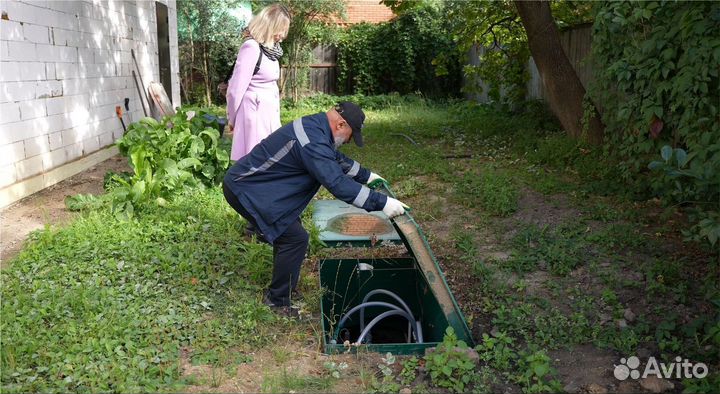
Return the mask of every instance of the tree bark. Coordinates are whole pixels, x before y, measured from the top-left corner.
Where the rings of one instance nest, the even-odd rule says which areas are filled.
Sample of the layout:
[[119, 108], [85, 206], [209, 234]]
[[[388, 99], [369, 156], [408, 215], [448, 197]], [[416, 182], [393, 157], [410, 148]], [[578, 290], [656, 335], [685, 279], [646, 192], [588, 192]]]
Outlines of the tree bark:
[[598, 144], [602, 142], [604, 127], [595, 109], [587, 124], [587, 134], [583, 135], [583, 99], [586, 91], [561, 46], [558, 29], [552, 16], [549, 1], [524, 1], [516, 0], [514, 2], [528, 37], [529, 48], [539, 72], [547, 94], [550, 107], [568, 134], [574, 138], [586, 138], [590, 143]]
[[203, 63], [202, 62], [203, 68], [203, 72], [205, 92], [205, 101], [208, 106], [212, 104], [211, 93], [210, 81], [209, 58], [208, 54], [207, 41], [203, 41], [202, 47]]
[[188, 22], [189, 43], [190, 47], [190, 54], [191, 56], [189, 70], [189, 77], [187, 78], [186, 91], [186, 99], [191, 94], [194, 87], [193, 83], [193, 79], [195, 64], [195, 43], [193, 37], [193, 31], [192, 20], [190, 16], [188, 8], [184, 6], [183, 10], [185, 15]]

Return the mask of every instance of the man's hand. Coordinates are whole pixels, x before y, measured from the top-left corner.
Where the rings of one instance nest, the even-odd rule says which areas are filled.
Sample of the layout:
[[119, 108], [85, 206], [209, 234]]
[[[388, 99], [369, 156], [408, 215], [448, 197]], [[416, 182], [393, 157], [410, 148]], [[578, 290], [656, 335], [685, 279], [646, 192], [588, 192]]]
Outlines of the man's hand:
[[407, 205], [398, 200], [391, 197], [388, 197], [384, 208], [383, 209], [384, 214], [391, 218], [401, 215], [405, 213], [406, 209], [410, 209]]
[[372, 183], [377, 180], [387, 183], [387, 179], [386, 181], [384, 178], [373, 172], [371, 172], [371, 173], [366, 183], [366, 184], [370, 185]]

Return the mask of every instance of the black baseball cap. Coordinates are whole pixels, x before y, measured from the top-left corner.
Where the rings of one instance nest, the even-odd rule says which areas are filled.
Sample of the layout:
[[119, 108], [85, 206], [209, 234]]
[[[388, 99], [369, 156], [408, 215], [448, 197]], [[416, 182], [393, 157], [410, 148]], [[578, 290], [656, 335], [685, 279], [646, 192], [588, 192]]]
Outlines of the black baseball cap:
[[336, 104], [335, 109], [341, 116], [351, 127], [353, 131], [353, 140], [357, 146], [362, 147], [363, 145], [363, 141], [361, 131], [364, 125], [365, 115], [361, 108], [352, 102], [344, 101]]

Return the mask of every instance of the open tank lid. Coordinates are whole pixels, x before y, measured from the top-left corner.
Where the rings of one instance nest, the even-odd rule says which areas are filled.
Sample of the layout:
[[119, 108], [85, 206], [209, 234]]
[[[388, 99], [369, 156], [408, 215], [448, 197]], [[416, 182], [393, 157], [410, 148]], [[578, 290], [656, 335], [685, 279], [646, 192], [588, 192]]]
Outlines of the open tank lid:
[[[378, 241], [386, 241], [394, 243], [403, 243], [414, 258], [416, 264], [424, 276], [434, 296], [438, 300], [442, 312], [446, 317], [450, 326], [452, 326], [459, 339], [463, 340], [469, 345], [474, 346], [471, 332], [459, 307], [446, 281], [444, 276], [424, 234], [409, 212], [389, 220], [382, 212], [368, 212], [337, 200], [320, 200], [315, 202], [314, 221], [321, 230], [320, 239], [330, 246], [342, 246], [348, 244], [355, 246], [368, 246], [371, 242], [372, 235], [360, 235], [346, 234], [342, 231], [336, 233], [337, 229], [351, 228], [353, 226], [345, 227], [340, 219], [336, 224], [333, 220], [343, 215], [358, 214], [380, 218], [390, 223], [394, 229], [393, 233], [376, 234]], [[386, 182], [379, 182], [369, 186], [376, 191], [394, 198], [396, 197]]]
[[[447, 283], [438, 263], [422, 230], [407, 210], [404, 214], [391, 219], [392, 223], [407, 249], [415, 259], [417, 266], [421, 270], [450, 325], [454, 330], [459, 339], [464, 340], [469, 346], [474, 346], [471, 332], [461, 311]], [[396, 197], [385, 181], [376, 185], [375, 190], [392, 197]]]
[[339, 200], [319, 200], [314, 203], [313, 220], [315, 224], [321, 231], [319, 237], [327, 246], [373, 246], [378, 243], [402, 244], [401, 239], [387, 216], [380, 211], [374, 212], [368, 212]]

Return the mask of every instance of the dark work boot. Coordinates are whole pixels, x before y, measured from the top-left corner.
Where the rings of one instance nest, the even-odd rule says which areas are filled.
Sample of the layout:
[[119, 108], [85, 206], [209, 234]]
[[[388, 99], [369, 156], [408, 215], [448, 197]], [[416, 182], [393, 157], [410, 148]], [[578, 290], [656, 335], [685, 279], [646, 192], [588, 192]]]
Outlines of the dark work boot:
[[280, 316], [289, 318], [294, 319], [300, 319], [300, 313], [299, 309], [291, 306], [278, 306], [273, 303], [268, 297], [266, 292], [263, 297], [263, 304], [267, 306], [276, 314]]

